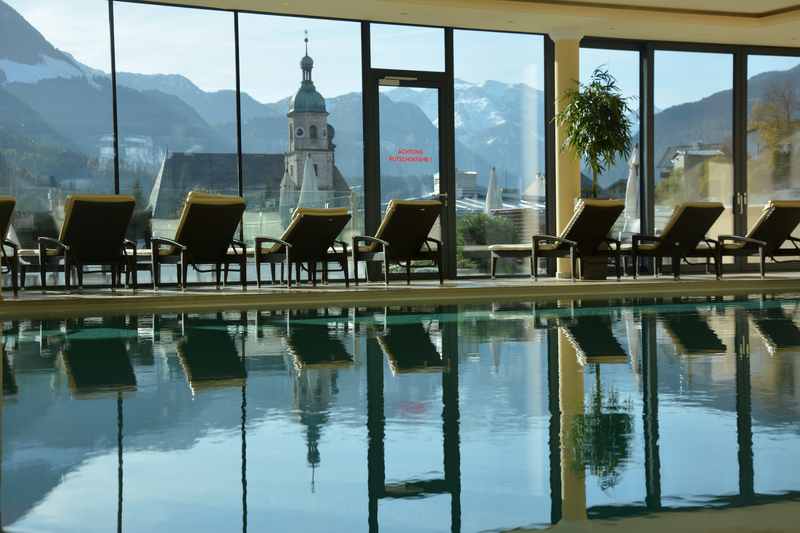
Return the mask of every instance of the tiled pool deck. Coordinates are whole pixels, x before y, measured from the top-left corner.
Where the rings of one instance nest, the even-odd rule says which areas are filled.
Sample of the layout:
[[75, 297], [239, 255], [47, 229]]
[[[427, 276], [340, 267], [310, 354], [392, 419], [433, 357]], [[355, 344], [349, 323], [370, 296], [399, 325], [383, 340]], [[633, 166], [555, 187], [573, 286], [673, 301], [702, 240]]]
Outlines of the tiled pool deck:
[[201, 286], [183, 290], [168, 288], [157, 291], [147, 288], [134, 291], [128, 289], [88, 288], [74, 291], [26, 289], [15, 298], [6, 290], [0, 303], [0, 319], [29, 318], [56, 316], [131, 312], [226, 310], [224, 309], [306, 307], [326, 305], [429, 304], [433, 303], [484, 302], [500, 300], [572, 299], [656, 296], [689, 296], [800, 292], [800, 273], [775, 273], [762, 280], [757, 274], [728, 275], [721, 281], [709, 275], [687, 275], [677, 282], [670, 277], [595, 281], [574, 281], [543, 278], [536, 282], [526, 279], [484, 279], [447, 281], [441, 287], [437, 281], [392, 282], [387, 288], [383, 283], [373, 282], [347, 288], [341, 283], [313, 287], [305, 284], [288, 289], [284, 286], [249, 287], [245, 292], [237, 284], [217, 290], [213, 287]]

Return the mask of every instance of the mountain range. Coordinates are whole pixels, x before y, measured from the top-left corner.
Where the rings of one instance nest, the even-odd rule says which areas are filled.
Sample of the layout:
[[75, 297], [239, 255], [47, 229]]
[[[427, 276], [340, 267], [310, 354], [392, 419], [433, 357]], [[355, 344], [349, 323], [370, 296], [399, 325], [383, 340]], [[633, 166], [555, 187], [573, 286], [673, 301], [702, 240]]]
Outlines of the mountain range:
[[[110, 75], [86, 66], [56, 47], [5, 2], [0, 0], [0, 170], [24, 166], [34, 180], [105, 179], [106, 172], [98, 161], [112, 134], [112, 91]], [[186, 77], [177, 74], [155, 75], [119, 72], [117, 89], [123, 188], [138, 180], [146, 193], [165, 152], [232, 152], [236, 150], [235, 91], [204, 91]], [[455, 85], [456, 159], [458, 169], [478, 171], [480, 184], [485, 185], [493, 165], [505, 186], [512, 187], [544, 171], [544, 93], [526, 85], [489, 81], [479, 84], [458, 80]], [[380, 92], [382, 174], [403, 178], [429, 176], [438, 166], [436, 150], [438, 122], [436, 92], [399, 88]], [[656, 141], [655, 152], [657, 160], [668, 146], [679, 144], [729, 142], [732, 129], [731, 110], [732, 90], [718, 92], [698, 101], [671, 107], [655, 114]], [[287, 98], [265, 104], [242, 92], [243, 150], [249, 153], [279, 153], [287, 150], [286, 117], [290, 95], [299, 87], [300, 73], [298, 69], [296, 87], [287, 87]], [[336, 162], [345, 177], [355, 185], [363, 182], [362, 104], [360, 92], [326, 98], [330, 124], [336, 128]], [[749, 80], [750, 105], [776, 81], [787, 79], [800, 84], [800, 67], [786, 71], [764, 73]], [[432, 158], [429, 164], [399, 165], [389, 160], [400, 148], [423, 148]], [[126, 161], [125, 146], [129, 139], [143, 139], [153, 147], [149, 161]], [[609, 187], [628, 176], [627, 161], [620, 161], [603, 175], [600, 186]], [[0, 175], [0, 187], [9, 178]], [[324, 85], [317, 88], [325, 95]]]

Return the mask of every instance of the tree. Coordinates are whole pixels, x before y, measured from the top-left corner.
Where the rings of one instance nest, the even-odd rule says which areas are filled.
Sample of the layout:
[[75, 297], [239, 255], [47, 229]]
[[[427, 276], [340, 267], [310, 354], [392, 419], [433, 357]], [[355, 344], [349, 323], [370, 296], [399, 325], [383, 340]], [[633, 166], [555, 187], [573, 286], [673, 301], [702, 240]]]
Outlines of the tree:
[[766, 147], [772, 153], [773, 171], [773, 179], [780, 182], [787, 177], [789, 173], [788, 157], [783, 148], [790, 140], [797, 127], [794, 117], [800, 109], [800, 96], [793, 80], [774, 81], [765, 91], [763, 99], [754, 104], [751, 113], [751, 122], [760, 135]]
[[627, 103], [627, 98], [623, 97], [614, 77], [608, 72], [598, 68], [592, 74], [588, 84], [577, 83], [577, 87], [566, 90], [562, 98], [564, 106], [555, 118], [557, 124], [566, 130], [562, 150], [572, 150], [581, 158], [586, 160], [592, 172], [592, 197], [597, 197], [598, 177], [605, 169], [614, 165], [618, 156], [626, 157], [630, 154], [632, 146], [630, 114], [631, 110]]

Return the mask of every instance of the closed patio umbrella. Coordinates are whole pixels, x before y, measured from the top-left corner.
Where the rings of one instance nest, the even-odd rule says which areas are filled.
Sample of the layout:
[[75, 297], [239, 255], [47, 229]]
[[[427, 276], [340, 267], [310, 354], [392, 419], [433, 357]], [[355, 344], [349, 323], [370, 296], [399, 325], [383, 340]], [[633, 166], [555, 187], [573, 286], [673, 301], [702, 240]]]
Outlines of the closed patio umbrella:
[[297, 207], [310, 208], [320, 208], [325, 206], [322, 205], [317, 175], [310, 154], [306, 158], [304, 165], [303, 177]]
[[624, 225], [620, 237], [621, 239], [623, 234], [631, 234], [640, 232], [640, 196], [639, 163], [639, 151], [637, 145], [632, 152], [629, 161], [629, 171], [626, 184], [625, 205], [623, 214], [624, 218]]
[[492, 167], [489, 181], [487, 189], [484, 212], [489, 215], [494, 210], [502, 208], [502, 196], [497, 181], [496, 171], [495, 167]]

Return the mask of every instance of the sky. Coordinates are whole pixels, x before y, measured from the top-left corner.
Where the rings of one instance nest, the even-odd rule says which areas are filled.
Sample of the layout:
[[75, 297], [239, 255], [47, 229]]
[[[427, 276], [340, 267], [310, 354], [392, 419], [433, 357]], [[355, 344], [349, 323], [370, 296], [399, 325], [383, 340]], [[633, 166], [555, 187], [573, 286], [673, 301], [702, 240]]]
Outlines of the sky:
[[[299, 61], [304, 53], [304, 31], [309, 31], [309, 54], [315, 59], [314, 80], [322, 95], [329, 97], [361, 90], [360, 51], [360, 27], [359, 23], [249, 14], [240, 14], [241, 89], [262, 102], [273, 102], [292, 95], [300, 81]], [[227, 12], [115, 2], [117, 69], [121, 71], [151, 74], [159, 73], [182, 74], [206, 91], [235, 88], [233, 15]], [[41, 31], [49, 41], [91, 67], [110, 71], [107, 0], [4, 0]], [[522, 82], [543, 89], [542, 40], [540, 36], [458, 30], [454, 34], [454, 65], [456, 78], [476, 83], [492, 80], [514, 83]], [[701, 98], [732, 87], [732, 56], [727, 54], [657, 51], [655, 70], [655, 106], [660, 109]], [[444, 61], [443, 29], [373, 25], [372, 66], [426, 70], [443, 68]], [[617, 79], [625, 95], [638, 94], [638, 65], [635, 52], [582, 50], [581, 79], [585, 80], [594, 67], [604, 65]], [[750, 58], [749, 75], [795, 66], [799, 59], [764, 57]]]

